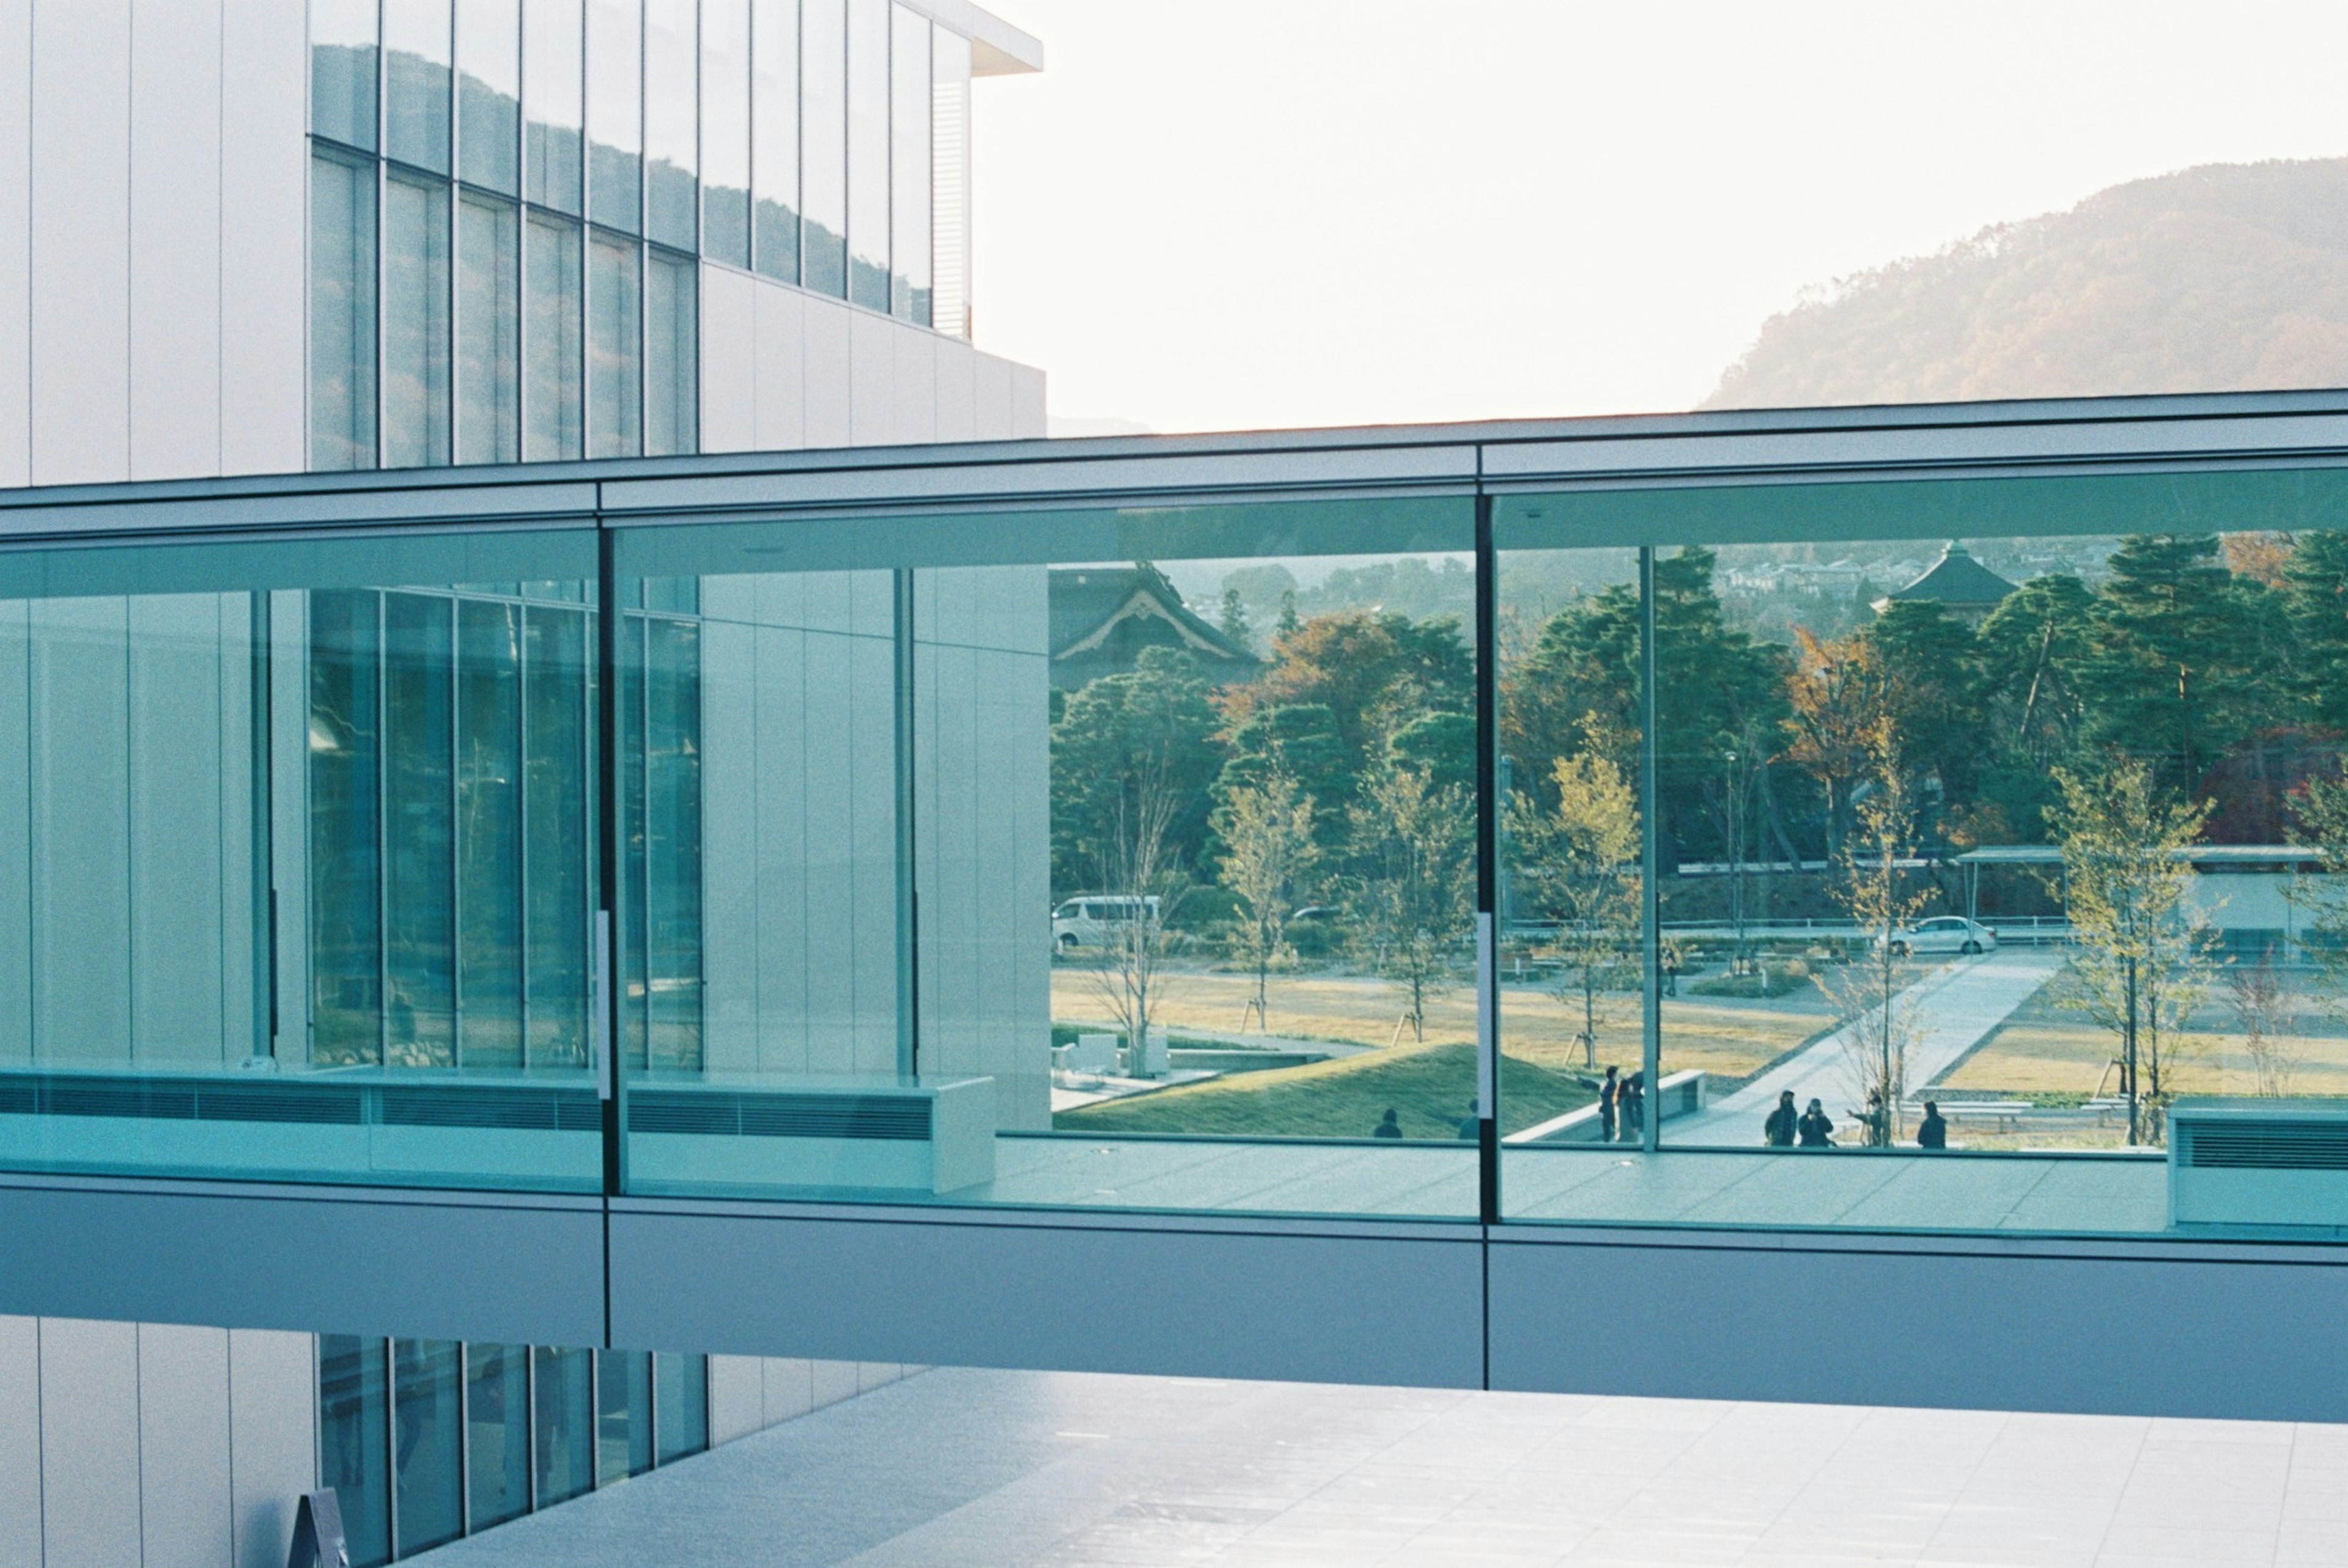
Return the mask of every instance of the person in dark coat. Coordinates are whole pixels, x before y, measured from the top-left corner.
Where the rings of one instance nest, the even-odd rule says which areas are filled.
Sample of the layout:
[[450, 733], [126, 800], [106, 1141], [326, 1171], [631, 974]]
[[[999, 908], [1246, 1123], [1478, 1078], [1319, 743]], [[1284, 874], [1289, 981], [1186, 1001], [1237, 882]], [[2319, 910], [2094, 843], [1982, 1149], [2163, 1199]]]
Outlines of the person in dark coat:
[[1805, 1148], [1832, 1148], [1831, 1135], [1835, 1125], [1823, 1111], [1822, 1101], [1813, 1097], [1797, 1126], [1798, 1146]]
[[1620, 1141], [1626, 1143], [1641, 1141], [1643, 1129], [1644, 1091], [1643, 1070], [1632, 1072], [1623, 1082], [1618, 1097], [1618, 1110], [1620, 1127]]
[[1616, 1066], [1609, 1065], [1605, 1070], [1603, 1081], [1599, 1090], [1598, 1102], [1601, 1143], [1611, 1143], [1616, 1141], [1618, 1126], [1618, 1107], [1622, 1087]]
[[1385, 1112], [1382, 1120], [1374, 1131], [1372, 1137], [1379, 1139], [1402, 1139], [1403, 1133], [1398, 1124], [1398, 1115], [1395, 1109], [1388, 1108]]
[[1789, 1090], [1781, 1091], [1778, 1103], [1765, 1122], [1764, 1136], [1766, 1145], [1777, 1148], [1791, 1147], [1795, 1145], [1800, 1118], [1793, 1092]]
[[1460, 1141], [1480, 1143], [1480, 1122], [1479, 1103], [1474, 1100], [1468, 1102], [1466, 1114], [1457, 1125], [1457, 1138]]
[[1936, 1102], [1928, 1100], [1924, 1103], [1923, 1115], [1917, 1131], [1917, 1146], [1928, 1150], [1945, 1150], [1947, 1143], [1947, 1124], [1938, 1109]]

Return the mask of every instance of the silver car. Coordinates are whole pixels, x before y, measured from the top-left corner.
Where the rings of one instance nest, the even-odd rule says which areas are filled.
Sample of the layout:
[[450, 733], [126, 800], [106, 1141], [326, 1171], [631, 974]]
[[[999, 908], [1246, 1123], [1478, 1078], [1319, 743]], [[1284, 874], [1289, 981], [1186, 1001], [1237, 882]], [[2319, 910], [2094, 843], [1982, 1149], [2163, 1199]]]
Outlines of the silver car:
[[[1974, 954], [1995, 950], [1998, 938], [1993, 927], [1965, 917], [1948, 916], [1924, 919], [1889, 938], [1889, 947], [1895, 955]], [[1879, 937], [1876, 945], [1882, 948], [1885, 939]]]

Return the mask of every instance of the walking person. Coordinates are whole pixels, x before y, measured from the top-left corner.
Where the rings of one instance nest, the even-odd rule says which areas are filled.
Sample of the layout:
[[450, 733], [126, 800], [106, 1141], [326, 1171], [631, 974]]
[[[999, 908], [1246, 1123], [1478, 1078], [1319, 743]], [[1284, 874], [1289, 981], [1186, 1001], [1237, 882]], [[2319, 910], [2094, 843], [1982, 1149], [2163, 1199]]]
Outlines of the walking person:
[[1831, 1140], [1834, 1124], [1823, 1111], [1822, 1101], [1814, 1097], [1797, 1123], [1797, 1146], [1804, 1148], [1829, 1148], [1833, 1146]]
[[1789, 1148], [1795, 1146], [1800, 1117], [1793, 1092], [1788, 1090], [1781, 1091], [1777, 1104], [1765, 1122], [1764, 1135], [1765, 1144], [1774, 1148]]
[[1677, 997], [1677, 981], [1682, 967], [1682, 960], [1677, 947], [1666, 944], [1661, 951], [1661, 969], [1663, 985], [1663, 995], [1671, 998]]
[[1947, 1124], [1941, 1113], [1935, 1101], [1928, 1100], [1923, 1104], [1924, 1114], [1918, 1127], [1916, 1143], [1919, 1148], [1937, 1151], [1945, 1150], [1947, 1143]]
[[1643, 1133], [1644, 1086], [1643, 1070], [1632, 1071], [1623, 1082], [1618, 1099], [1620, 1131], [1619, 1141], [1625, 1143], [1642, 1142]]
[[1869, 1091], [1863, 1108], [1851, 1112], [1863, 1130], [1865, 1147], [1883, 1148], [1890, 1146], [1890, 1124], [1889, 1109], [1881, 1091]]
[[1598, 1102], [1601, 1143], [1611, 1143], [1617, 1141], [1618, 1108], [1622, 1088], [1616, 1065], [1610, 1065], [1605, 1069], [1603, 1080], [1599, 1089]]

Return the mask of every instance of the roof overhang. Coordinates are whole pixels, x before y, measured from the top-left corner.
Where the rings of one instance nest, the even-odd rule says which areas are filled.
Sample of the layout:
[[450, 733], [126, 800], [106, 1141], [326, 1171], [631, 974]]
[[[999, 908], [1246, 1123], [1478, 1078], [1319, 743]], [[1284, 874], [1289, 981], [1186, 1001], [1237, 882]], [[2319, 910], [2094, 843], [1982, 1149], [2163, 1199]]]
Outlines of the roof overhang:
[[914, 5], [941, 25], [969, 38], [973, 46], [973, 74], [983, 77], [1036, 73], [1044, 69], [1044, 46], [1039, 39], [967, 0], [913, 0]]

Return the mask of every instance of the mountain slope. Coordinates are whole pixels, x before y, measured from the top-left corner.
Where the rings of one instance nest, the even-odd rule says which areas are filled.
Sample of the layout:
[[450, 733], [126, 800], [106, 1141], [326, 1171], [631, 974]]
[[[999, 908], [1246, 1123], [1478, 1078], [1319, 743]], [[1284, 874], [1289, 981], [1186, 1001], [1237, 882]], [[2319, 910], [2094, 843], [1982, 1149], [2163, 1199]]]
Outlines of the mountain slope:
[[1703, 407], [1746, 407], [2348, 385], [2348, 159], [2204, 166], [2109, 188], [2065, 211], [1994, 227], [1931, 256], [1904, 259], [1839, 282], [1828, 294], [1774, 317]]

